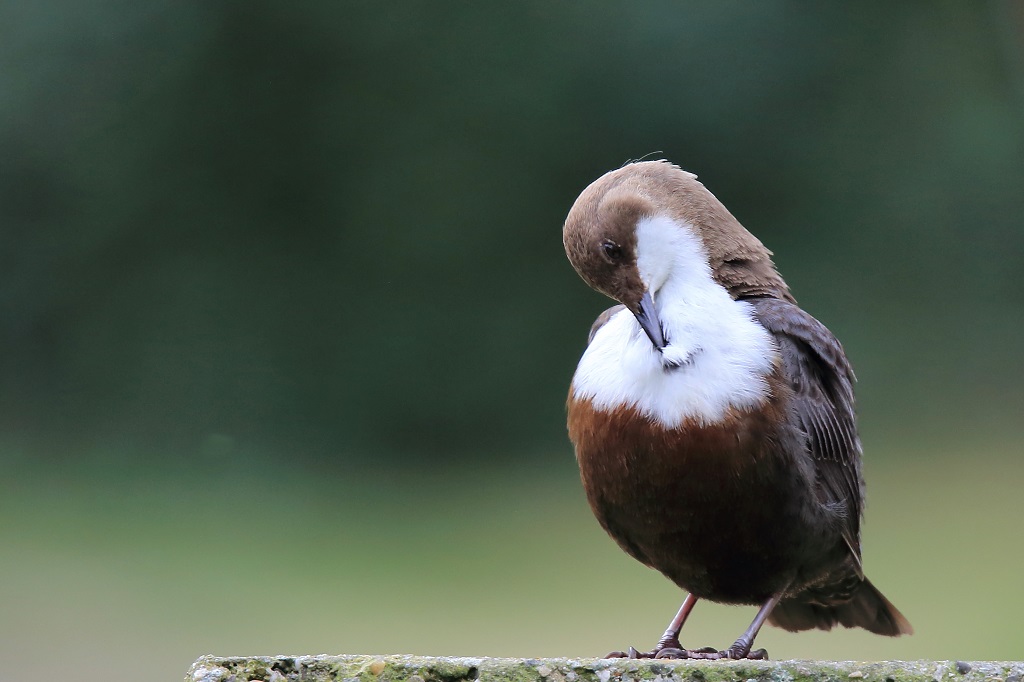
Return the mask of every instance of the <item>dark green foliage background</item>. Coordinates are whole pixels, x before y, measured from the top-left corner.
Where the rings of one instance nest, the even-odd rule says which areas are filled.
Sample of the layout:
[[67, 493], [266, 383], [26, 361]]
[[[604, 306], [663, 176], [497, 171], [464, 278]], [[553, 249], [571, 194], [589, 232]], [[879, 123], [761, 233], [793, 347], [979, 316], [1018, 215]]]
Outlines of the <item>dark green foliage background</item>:
[[[382, 493], [376, 504], [389, 506], [394, 476], [465, 477], [474, 488], [498, 469], [562, 481], [557, 494], [577, 494], [564, 430], [563, 399], [590, 322], [607, 303], [578, 280], [561, 251], [560, 224], [575, 197], [591, 179], [635, 157], [669, 158], [698, 176], [770, 249], [801, 303], [841, 337], [858, 371], [861, 421], [868, 454], [887, 452], [886, 476], [933, 468], [937, 451], [957, 462], [986, 452], [992, 478], [1019, 458], [1024, 365], [1024, 12], [1018, 2], [652, 2], [341, 2], [53, 1], [0, 4], [0, 461], [24, 506], [8, 509], [11, 520], [36, 516], [40, 497], [75, 488], [85, 500], [149, 490], [209, 479], [214, 487], [247, 475], [319, 477]], [[174, 665], [207, 650], [186, 648]], [[509, 648], [457, 653], [526, 653]], [[103, 515], [91, 528], [103, 538]]]
[[720, 3], [697, 6], [566, 3], [404, 4], [386, 9], [372, 3], [149, 3], [8, 8], [7, 78], [2, 134], [3, 427], [12, 436], [194, 450], [211, 432], [288, 451], [314, 463], [371, 458], [478, 458], [494, 447], [536, 449], [561, 438], [561, 397], [590, 319], [603, 305], [574, 278], [559, 247], [559, 224], [578, 191], [597, 175], [643, 154], [668, 158], [697, 173], [771, 249], [802, 302], [842, 336], [861, 371], [865, 410], [899, 410], [899, 424], [981, 418], [1019, 398], [1024, 252], [1024, 153], [1019, 21], [1011, 6], [968, 4], [831, 5]]

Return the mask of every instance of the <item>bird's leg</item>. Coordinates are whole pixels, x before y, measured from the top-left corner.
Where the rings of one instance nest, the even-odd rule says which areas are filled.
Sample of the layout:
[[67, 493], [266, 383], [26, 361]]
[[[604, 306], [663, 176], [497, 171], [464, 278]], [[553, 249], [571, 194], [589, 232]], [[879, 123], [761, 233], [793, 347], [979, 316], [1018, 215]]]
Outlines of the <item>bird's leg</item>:
[[647, 653], [654, 658], [687, 658], [687, 653], [680, 643], [679, 636], [682, 627], [698, 599], [692, 594], [687, 594], [679, 610], [662, 635], [654, 649]]
[[638, 652], [634, 647], [630, 647], [628, 652], [611, 652], [604, 658], [687, 658], [688, 653], [681, 645], [678, 638], [682, 627], [699, 598], [689, 593], [675, 616], [668, 626], [655, 648], [649, 652]]
[[751, 651], [754, 640], [763, 624], [782, 597], [781, 592], [768, 599], [761, 607], [750, 625], [731, 647], [723, 652], [724, 657], [735, 659], [745, 658], [766, 660], [768, 657], [765, 649]]
[[720, 659], [746, 659], [767, 660], [768, 656], [765, 649], [751, 650], [754, 640], [763, 624], [782, 597], [782, 591], [769, 599], [762, 605], [751, 624], [739, 638], [728, 649], [721, 651], [708, 650], [706, 649], [687, 652], [689, 658]]

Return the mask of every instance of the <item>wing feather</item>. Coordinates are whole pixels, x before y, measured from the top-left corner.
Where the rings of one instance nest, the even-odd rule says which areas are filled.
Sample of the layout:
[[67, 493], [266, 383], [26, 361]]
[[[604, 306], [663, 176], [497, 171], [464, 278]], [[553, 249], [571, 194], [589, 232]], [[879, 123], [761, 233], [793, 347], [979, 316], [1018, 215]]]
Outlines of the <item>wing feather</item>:
[[619, 304], [611, 307], [602, 312], [594, 322], [590, 330], [587, 341], [588, 345], [592, 342], [594, 337], [598, 330], [602, 327], [617, 313], [625, 309], [624, 305]]
[[807, 452], [816, 470], [821, 502], [842, 512], [845, 539], [858, 563], [860, 558], [860, 523], [862, 515], [863, 483], [861, 468], [861, 446], [857, 433], [853, 385], [855, 377], [841, 345], [825, 326], [793, 303], [777, 298], [748, 299], [760, 323], [775, 336], [782, 356], [783, 370], [794, 392], [794, 414], [806, 436]]

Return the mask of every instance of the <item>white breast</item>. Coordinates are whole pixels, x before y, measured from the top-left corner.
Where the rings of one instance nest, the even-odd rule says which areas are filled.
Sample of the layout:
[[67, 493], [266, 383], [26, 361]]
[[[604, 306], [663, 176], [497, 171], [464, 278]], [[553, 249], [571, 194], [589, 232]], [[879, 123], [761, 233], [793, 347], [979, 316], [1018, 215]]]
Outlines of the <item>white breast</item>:
[[620, 311], [598, 330], [580, 361], [572, 383], [574, 397], [591, 400], [597, 410], [609, 410], [630, 405], [669, 429], [691, 420], [704, 425], [721, 420], [731, 408], [751, 408], [763, 403], [770, 394], [766, 378], [771, 373], [778, 351], [770, 334], [754, 319], [749, 303], [733, 300], [727, 291], [713, 279], [701, 244], [688, 225], [681, 225], [666, 217], [642, 219], [638, 227], [638, 268], [655, 301], [669, 345], [659, 354], [629, 311]]

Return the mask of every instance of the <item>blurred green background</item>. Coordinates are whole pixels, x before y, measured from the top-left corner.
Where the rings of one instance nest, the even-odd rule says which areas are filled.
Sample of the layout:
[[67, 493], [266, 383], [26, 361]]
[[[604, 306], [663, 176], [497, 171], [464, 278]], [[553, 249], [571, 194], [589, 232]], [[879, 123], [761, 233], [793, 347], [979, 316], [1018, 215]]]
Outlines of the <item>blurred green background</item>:
[[[667, 580], [622, 555], [589, 515], [564, 430], [564, 396], [591, 321], [608, 303], [578, 280], [562, 253], [560, 225], [575, 196], [597, 175], [648, 153], [691, 169], [771, 249], [801, 304], [842, 338], [856, 369], [869, 495], [864, 541], [867, 572], [918, 629], [914, 637], [890, 640], [855, 631], [793, 635], [767, 628], [759, 640], [777, 658], [1024, 658], [1022, 509], [1024, 422], [1024, 4], [1017, 2], [443, 2], [305, 2], [173, 0], [11, 1], [0, 7], [0, 678], [22, 679], [21, 665], [79, 681], [180, 677], [201, 653], [408, 653], [579, 657], [654, 643], [683, 596]], [[700, 604], [683, 635], [690, 646], [727, 645], [747, 625], [755, 610]]]

